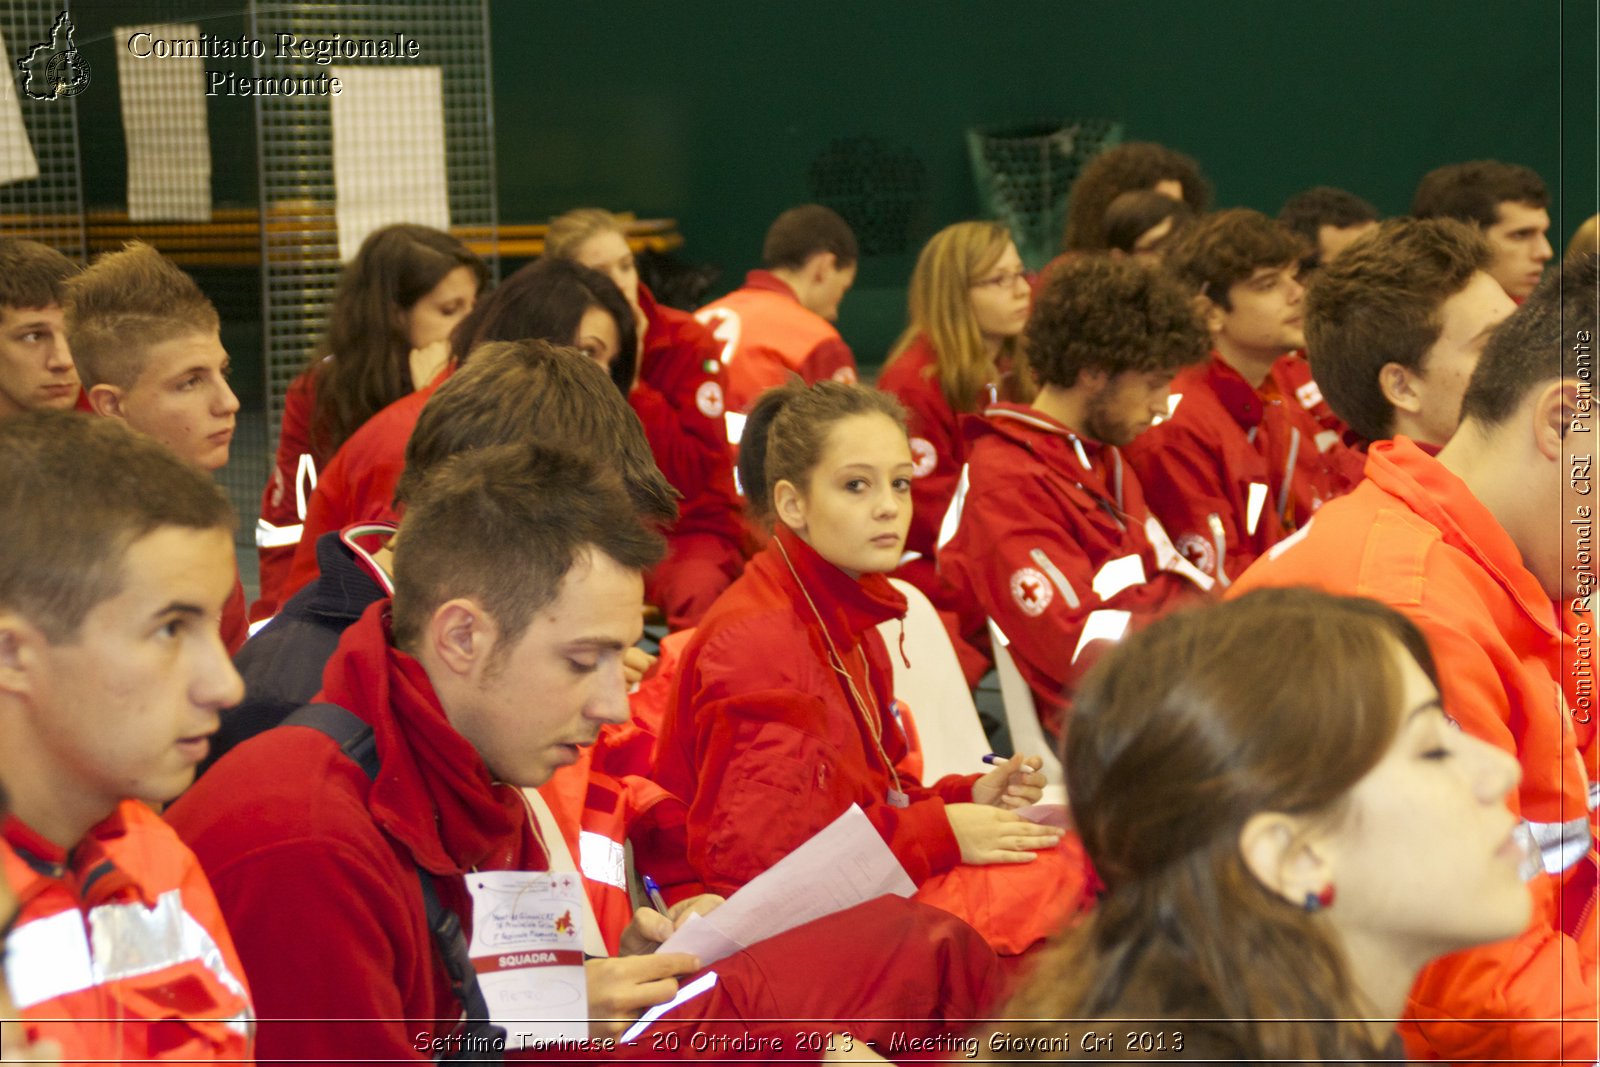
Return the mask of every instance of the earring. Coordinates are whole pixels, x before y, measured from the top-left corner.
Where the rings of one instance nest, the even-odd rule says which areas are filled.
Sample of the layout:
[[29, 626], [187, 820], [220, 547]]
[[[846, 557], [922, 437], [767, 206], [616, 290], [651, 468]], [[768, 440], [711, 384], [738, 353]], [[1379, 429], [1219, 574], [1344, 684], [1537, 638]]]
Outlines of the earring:
[[1304, 910], [1309, 913], [1314, 913], [1329, 908], [1335, 900], [1335, 886], [1330, 883], [1318, 892], [1307, 892], [1302, 905]]

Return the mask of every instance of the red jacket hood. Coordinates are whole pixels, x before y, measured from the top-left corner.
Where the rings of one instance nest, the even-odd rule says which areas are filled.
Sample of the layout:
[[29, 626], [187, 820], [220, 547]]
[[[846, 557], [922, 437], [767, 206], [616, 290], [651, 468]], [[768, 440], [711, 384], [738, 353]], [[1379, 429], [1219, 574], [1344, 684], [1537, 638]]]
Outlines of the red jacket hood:
[[542, 858], [532, 839], [523, 802], [513, 787], [495, 783], [477, 750], [449, 723], [425, 670], [417, 660], [392, 646], [389, 599], [375, 601], [344, 634], [325, 671], [323, 691], [315, 698], [345, 706], [373, 726], [382, 770], [370, 793], [368, 806], [378, 827], [412, 851], [414, 862], [436, 874], [464, 873], [476, 867], [541, 870], [539, 859], [530, 864], [515, 858], [518, 851]]
[[1560, 635], [1552, 599], [1527, 569], [1519, 548], [1492, 513], [1478, 500], [1460, 478], [1409, 438], [1403, 436], [1375, 443], [1369, 448], [1365, 476], [1380, 488], [1398, 498], [1441, 533], [1447, 543], [1468, 555], [1491, 574], [1533, 620], [1555, 637]]
[[962, 429], [971, 451], [983, 437], [999, 438], [1042, 458], [1054, 468], [1077, 469], [1080, 486], [1093, 497], [1114, 500], [1121, 506], [1121, 483], [1124, 466], [1120, 450], [1080, 435], [1056, 419], [1025, 404], [1000, 403], [987, 406], [979, 416], [962, 416]]

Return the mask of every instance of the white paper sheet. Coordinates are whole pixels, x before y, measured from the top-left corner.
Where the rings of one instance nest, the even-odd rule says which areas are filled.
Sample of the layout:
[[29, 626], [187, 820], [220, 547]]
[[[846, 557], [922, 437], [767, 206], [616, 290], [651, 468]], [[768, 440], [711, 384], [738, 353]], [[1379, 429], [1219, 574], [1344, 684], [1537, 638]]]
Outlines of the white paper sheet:
[[403, 221], [446, 229], [450, 226], [441, 71], [438, 67], [333, 67], [329, 72], [341, 82], [341, 91], [330, 98], [340, 257], [348, 263], [372, 230]]
[[795, 927], [886, 894], [911, 897], [917, 888], [861, 809], [856, 805], [732, 896], [728, 901], [698, 921], [686, 922], [658, 951], [689, 952], [708, 965], [727, 955]]
[[[198, 57], [136, 58], [126, 47], [116, 49], [121, 111], [127, 148], [129, 220], [210, 222], [211, 216], [211, 158], [206, 120], [204, 59]], [[199, 41], [199, 26], [192, 24], [119, 26], [113, 30], [113, 40], [125, 43], [134, 33], [147, 32], [157, 39]]]
[[18, 68], [14, 67], [4, 38], [0, 35], [0, 65], [9, 75], [0, 82], [0, 185], [39, 178], [39, 169], [22, 117], [20, 96], [15, 77]]

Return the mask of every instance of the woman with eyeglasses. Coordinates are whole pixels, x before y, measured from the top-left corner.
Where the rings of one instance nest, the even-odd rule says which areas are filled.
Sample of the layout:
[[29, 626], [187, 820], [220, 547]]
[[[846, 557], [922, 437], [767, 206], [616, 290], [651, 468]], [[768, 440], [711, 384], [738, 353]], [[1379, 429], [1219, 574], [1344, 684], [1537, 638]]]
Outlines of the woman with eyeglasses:
[[[957, 422], [962, 414], [978, 413], [993, 401], [1029, 402], [1037, 390], [1020, 345], [1030, 308], [1030, 288], [1020, 255], [1007, 228], [992, 221], [969, 221], [952, 224], [933, 236], [921, 252], [910, 282], [908, 326], [893, 346], [877, 387], [896, 396], [906, 408], [913, 461], [913, 521], [905, 544], [908, 558], [894, 574], [916, 586], [944, 613], [959, 617], [961, 634], [972, 634], [983, 625], [976, 608], [939, 579], [935, 560], [941, 525], [955, 495], [967, 454]], [[987, 667], [981, 655], [956, 642], [970, 681]]]

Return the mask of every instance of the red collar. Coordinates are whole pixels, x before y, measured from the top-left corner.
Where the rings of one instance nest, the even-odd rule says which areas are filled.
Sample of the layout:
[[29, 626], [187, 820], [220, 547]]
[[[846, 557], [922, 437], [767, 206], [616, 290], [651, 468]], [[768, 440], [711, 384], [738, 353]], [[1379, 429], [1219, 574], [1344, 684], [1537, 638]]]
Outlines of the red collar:
[[799, 298], [794, 289], [775, 274], [767, 270], [758, 269], [750, 271], [746, 276], [743, 288], [772, 292], [782, 294], [799, 303]]
[[156, 900], [140, 884], [117, 867], [107, 853], [107, 844], [127, 835], [129, 822], [143, 816], [151, 820], [159, 818], [138, 801], [125, 800], [108, 816], [89, 830], [71, 850], [64, 849], [45, 838], [12, 814], [0, 826], [0, 834], [15, 855], [39, 877], [30, 884], [13, 886], [21, 904], [42, 890], [47, 881], [64, 884], [75, 898], [89, 903], [110, 899], [132, 889], [147, 906], [155, 906]]
[[463, 873], [473, 868], [531, 869], [526, 853], [537, 855], [521, 798], [513, 787], [495, 783], [477, 750], [449, 722], [424, 668], [416, 659], [392, 646], [389, 599], [374, 602], [344, 634], [324, 673], [324, 690], [318, 697], [344, 706], [374, 727], [382, 772], [370, 791], [368, 806], [379, 827], [410, 850], [416, 863], [436, 874]]
[[812, 618], [804, 594], [808, 594], [831, 640], [842, 650], [854, 646], [866, 631], [889, 619], [904, 617], [908, 606], [905, 597], [881, 574], [864, 574], [858, 581], [822, 557], [790, 529], [779, 522], [774, 537], [762, 554], [767, 568], [775, 574], [780, 584], [793, 590], [796, 611], [808, 621]]
[[1259, 390], [1253, 386], [1235, 369], [1225, 362], [1217, 352], [1213, 351], [1211, 360], [1205, 371], [1205, 380], [1225, 410], [1241, 428], [1248, 430], [1259, 424], [1265, 412], [1265, 402]]
[[1375, 442], [1370, 446], [1364, 476], [1384, 491], [1402, 500], [1412, 511], [1439, 530], [1446, 543], [1467, 554], [1488, 571], [1535, 622], [1557, 637], [1561, 630], [1548, 594], [1525, 566], [1519, 548], [1489, 510], [1472, 493], [1465, 483], [1442, 463], [1404, 435], [1390, 440]]
[[1002, 436], [1019, 444], [1053, 465], [1064, 465], [1071, 469], [1080, 487], [1092, 497], [1112, 501], [1120, 511], [1123, 506], [1122, 486], [1124, 466], [1120, 451], [1114, 447], [1082, 436], [1053, 417], [1026, 404], [1000, 403], [984, 408], [981, 419], [964, 422], [969, 442], [986, 432]]

